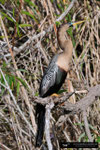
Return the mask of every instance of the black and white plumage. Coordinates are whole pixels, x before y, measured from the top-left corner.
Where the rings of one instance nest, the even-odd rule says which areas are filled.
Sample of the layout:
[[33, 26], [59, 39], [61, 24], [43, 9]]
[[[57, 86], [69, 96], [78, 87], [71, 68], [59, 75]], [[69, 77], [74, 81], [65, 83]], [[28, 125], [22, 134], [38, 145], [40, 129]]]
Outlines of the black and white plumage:
[[[67, 73], [61, 68], [56, 64], [57, 60], [59, 55], [57, 55], [59, 54], [55, 55], [51, 61], [51, 62], [48, 67], [41, 81], [39, 92], [40, 97], [44, 97], [42, 98], [49, 96], [54, 93], [57, 93], [62, 85], [66, 77]], [[39, 104], [37, 104], [37, 110], [36, 114], [38, 115], [38, 128], [36, 140], [36, 147], [40, 147], [40, 146], [42, 143], [43, 136], [45, 124], [45, 107], [43, 105]]]
[[67, 73], [61, 68], [56, 64], [59, 54], [58, 54], [54, 56], [51, 62], [48, 67], [48, 68], [45, 73], [43, 77], [41, 82], [40, 87], [39, 93], [41, 97], [45, 97], [49, 96], [54, 93], [57, 93], [62, 85], [66, 77]]
[[[66, 77], [67, 73], [69, 69], [69, 64], [72, 57], [72, 53], [73, 47], [72, 42], [68, 35], [67, 35], [66, 31], [70, 26], [74, 26], [83, 22], [85, 20], [74, 23], [67, 23], [62, 25], [58, 30], [57, 35], [57, 39], [60, 47], [63, 51], [63, 53], [55, 55], [51, 61], [51, 62], [48, 67], [48, 68], [45, 73], [42, 79], [40, 86], [39, 93], [40, 97], [44, 98], [45, 97], [49, 96], [54, 93], [58, 92], [64, 81]], [[36, 141], [36, 147], [40, 147], [42, 143], [43, 136], [45, 124], [45, 106], [41, 105], [42, 104], [37, 104], [37, 108], [38, 122], [38, 127]]]

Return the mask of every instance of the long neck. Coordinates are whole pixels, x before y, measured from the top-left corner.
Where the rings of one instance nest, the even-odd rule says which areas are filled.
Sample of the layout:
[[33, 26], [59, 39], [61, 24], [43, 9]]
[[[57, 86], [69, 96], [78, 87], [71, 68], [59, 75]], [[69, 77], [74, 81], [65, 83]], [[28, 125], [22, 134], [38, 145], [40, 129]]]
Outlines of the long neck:
[[69, 27], [68, 24], [65, 24], [61, 26], [58, 30], [57, 37], [59, 45], [63, 51], [64, 52], [60, 54], [57, 62], [58, 66], [59, 66], [66, 71], [69, 69], [69, 64], [72, 57], [72, 53], [73, 47], [72, 42], [70, 38], [67, 34], [66, 31], [68, 28]]
[[68, 24], [65, 24], [61, 25], [61, 26], [58, 30], [57, 34], [57, 38], [59, 45], [62, 50], [64, 50], [64, 53], [66, 53], [66, 55], [72, 55], [72, 53], [73, 47], [72, 42], [70, 38], [66, 32], [67, 29], [68, 31], [69, 25]]

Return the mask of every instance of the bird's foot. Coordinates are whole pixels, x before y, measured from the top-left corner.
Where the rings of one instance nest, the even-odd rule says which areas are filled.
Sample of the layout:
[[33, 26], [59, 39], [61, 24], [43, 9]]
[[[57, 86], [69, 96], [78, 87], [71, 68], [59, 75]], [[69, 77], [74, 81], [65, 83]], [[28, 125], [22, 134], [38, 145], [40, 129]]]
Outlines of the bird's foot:
[[59, 97], [59, 95], [55, 93], [50, 96], [54, 97]]

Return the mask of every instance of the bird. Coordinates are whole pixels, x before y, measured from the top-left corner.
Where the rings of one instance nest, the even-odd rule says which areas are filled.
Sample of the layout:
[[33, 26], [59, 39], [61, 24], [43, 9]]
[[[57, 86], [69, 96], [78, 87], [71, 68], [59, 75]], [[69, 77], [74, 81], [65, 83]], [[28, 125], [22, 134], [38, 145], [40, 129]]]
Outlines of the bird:
[[[67, 33], [65, 32], [69, 29], [68, 28], [72, 26], [72, 27], [85, 21], [83, 20], [81, 21], [75, 22], [65, 23], [60, 26], [57, 31], [57, 39], [59, 46], [59, 47], [64, 51], [60, 53], [55, 55], [52, 59], [48, 66], [48, 67], [43, 76], [40, 85], [39, 91], [39, 95], [42, 99], [43, 98], [47, 97], [53, 94], [58, 92], [60, 89], [66, 78], [67, 74], [68, 71], [70, 67], [69, 63], [70, 63], [72, 57], [73, 45], [71, 39]], [[36, 147], [40, 147], [42, 144], [43, 137], [44, 133], [45, 121], [45, 106], [42, 106], [44, 105], [38, 103], [36, 107], [36, 116], [38, 116], [37, 136], [36, 137]]]

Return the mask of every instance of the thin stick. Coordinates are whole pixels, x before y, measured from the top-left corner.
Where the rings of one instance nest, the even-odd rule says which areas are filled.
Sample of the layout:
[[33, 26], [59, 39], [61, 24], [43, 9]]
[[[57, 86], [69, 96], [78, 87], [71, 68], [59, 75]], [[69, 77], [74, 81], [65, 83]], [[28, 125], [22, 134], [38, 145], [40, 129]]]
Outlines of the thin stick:
[[35, 133], [32, 127], [29, 122], [28, 122], [26, 118], [22, 112], [20, 108], [17, 104], [16, 100], [8, 84], [8, 82], [7, 82], [5, 77], [0, 67], [0, 71], [2, 75], [6, 85], [11, 96], [16, 107], [19, 112], [26, 123], [29, 127], [30, 129], [33, 133], [35, 136]]
[[[23, 93], [22, 96], [26, 103], [28, 107], [30, 114], [31, 120], [33, 127], [34, 133], [36, 133], [36, 128], [35, 117], [32, 111], [32, 108], [30, 102], [29, 104], [29, 100], [28, 97], [27, 92], [24, 87], [25, 86], [21, 86], [21, 92]], [[19, 73], [18, 69], [14, 56], [12, 49], [9, 43], [8, 37], [6, 31], [3, 21], [1, 15], [0, 16], [0, 20], [2, 27], [3, 28], [6, 39], [8, 45], [9, 51], [11, 54], [14, 67], [16, 71], [17, 76], [20, 78], [21, 78], [20, 71]]]
[[[85, 128], [85, 130], [90, 142], [93, 142], [93, 138], [92, 138], [91, 134], [88, 123], [87, 117], [86, 110], [83, 111], [83, 116]], [[92, 148], [92, 150], [97, 150], [94, 148]]]
[[88, 123], [86, 112], [86, 110], [83, 111], [83, 116], [85, 128], [85, 130], [90, 142], [93, 142], [93, 138], [92, 138], [91, 134]]
[[66, 16], [73, 6], [74, 4], [77, 0], [73, 0], [70, 4], [68, 8], [64, 11], [56, 21], [60, 21]]
[[2, 150], [4, 149], [7, 150], [12, 150], [10, 149], [6, 146], [0, 142], [0, 148], [2, 148]]
[[[52, 31], [54, 26], [53, 25], [52, 23], [51, 26], [45, 31], [43, 31], [36, 35], [32, 36], [22, 45], [18, 48], [17, 47], [13, 47], [14, 52], [15, 50], [14, 56], [22, 51], [24, 51], [27, 46], [33, 41], [36, 39], [39, 39], [37, 38], [45, 36], [45, 34]], [[74, 0], [70, 3], [69, 7], [65, 10], [66, 11], [62, 13], [59, 18], [55, 20], [55, 22], [60, 21], [65, 17], [74, 5], [74, 3], [78, 0]], [[11, 54], [7, 54], [6, 57], [12, 56], [11, 55]]]
[[54, 104], [52, 103], [50, 103], [46, 105], [46, 110], [45, 119], [46, 117], [45, 125], [45, 129], [46, 139], [48, 147], [49, 150], [53, 150], [53, 149], [50, 137], [50, 114], [52, 107], [53, 109]]

